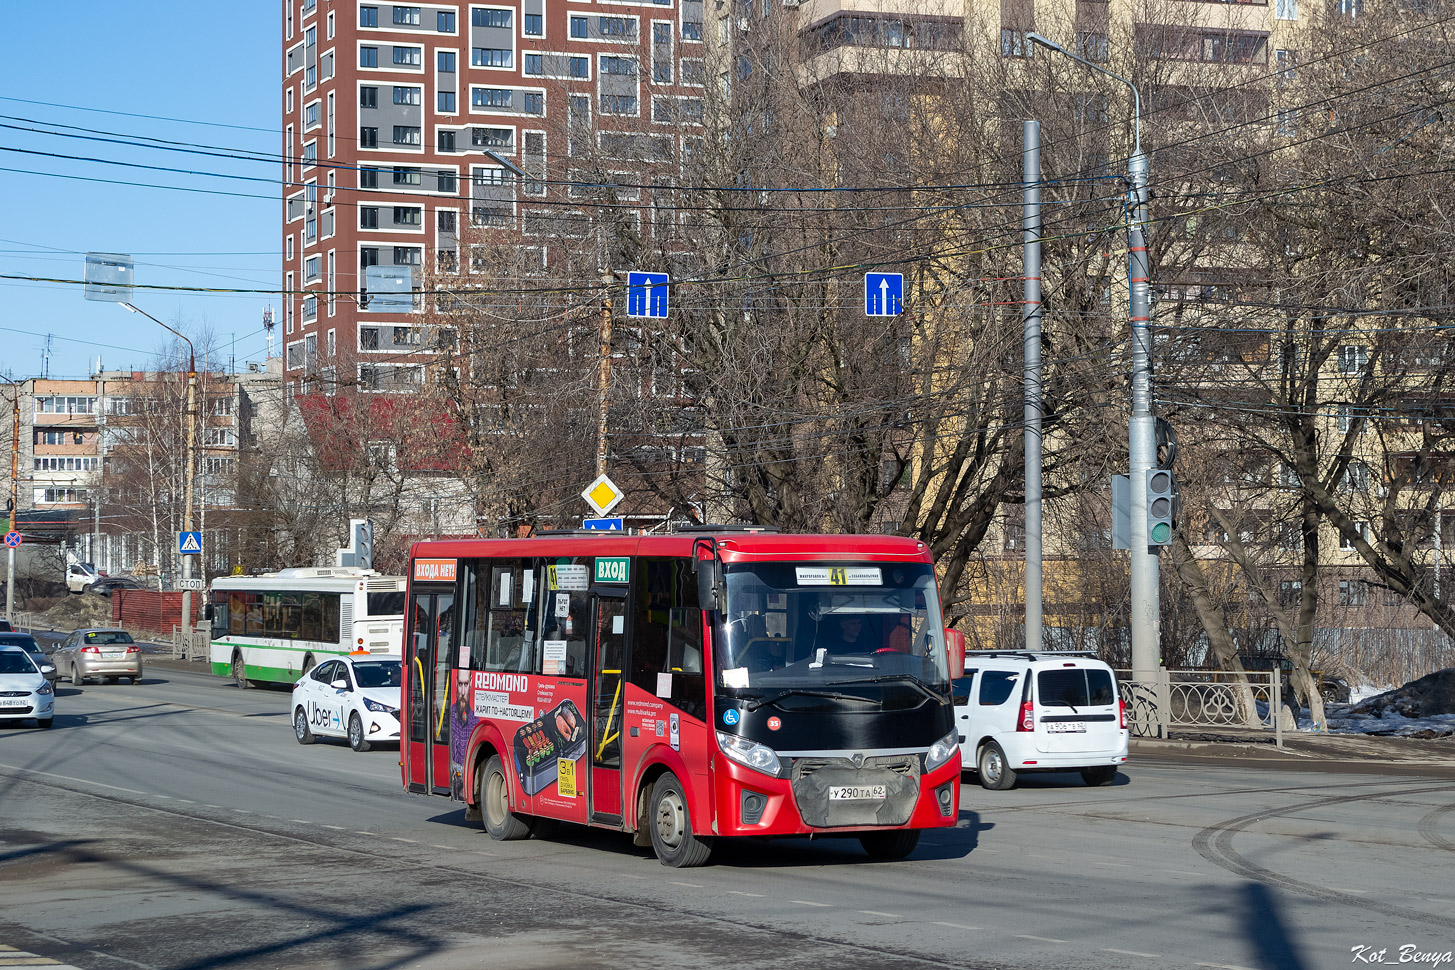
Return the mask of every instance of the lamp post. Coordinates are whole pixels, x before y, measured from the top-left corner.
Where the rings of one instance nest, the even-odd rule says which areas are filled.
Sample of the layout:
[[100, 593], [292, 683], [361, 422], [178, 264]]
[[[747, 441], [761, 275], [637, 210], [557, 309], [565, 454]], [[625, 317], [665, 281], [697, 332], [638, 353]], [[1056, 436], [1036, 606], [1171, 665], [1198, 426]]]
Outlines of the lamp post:
[[[128, 302], [122, 302], [122, 306], [130, 312], [139, 313], [171, 332], [185, 342], [189, 349], [186, 421], [183, 532], [193, 532], [194, 485], [196, 465], [196, 440], [197, 434], [195, 349], [190, 339], [178, 331]], [[182, 627], [190, 653], [192, 626], [192, 592], [190, 588], [192, 557], [185, 554], [180, 556], [182, 561]]]
[[1032, 31], [1027, 40], [1058, 52], [1127, 86], [1133, 97], [1134, 147], [1128, 162], [1129, 197], [1127, 225], [1130, 329], [1132, 352], [1131, 398], [1132, 409], [1129, 425], [1130, 503], [1129, 530], [1132, 680], [1147, 683], [1158, 676], [1160, 654], [1158, 558], [1154, 547], [1149, 545], [1147, 471], [1155, 466], [1156, 441], [1155, 422], [1152, 411], [1149, 268], [1144, 230], [1147, 214], [1148, 164], [1140, 144], [1141, 97], [1134, 83]]
[[[11, 386], [13, 423], [12, 429], [10, 508], [9, 517], [9, 527], [11, 531], [18, 531], [17, 522], [19, 509], [18, 494], [18, 467], [20, 420], [20, 410], [19, 403], [21, 382], [6, 379]], [[6, 620], [14, 627], [14, 597], [16, 558], [15, 546], [7, 545]]]

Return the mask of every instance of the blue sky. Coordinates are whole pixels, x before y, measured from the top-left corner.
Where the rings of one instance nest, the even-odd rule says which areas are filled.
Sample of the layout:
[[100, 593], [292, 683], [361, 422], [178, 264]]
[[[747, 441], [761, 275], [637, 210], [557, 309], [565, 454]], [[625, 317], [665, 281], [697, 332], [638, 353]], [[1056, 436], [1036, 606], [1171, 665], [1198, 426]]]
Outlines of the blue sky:
[[[0, 221], [0, 276], [80, 279], [87, 251], [131, 253], [138, 285], [276, 290], [279, 284], [279, 167], [276, 163], [220, 158], [17, 130], [67, 125], [92, 131], [72, 133], [136, 141], [135, 135], [220, 149], [277, 154], [280, 140], [281, 13], [273, 3], [185, 3], [133, 0], [123, 3], [16, 4], [4, 18], [12, 40], [1, 92], [0, 191], [7, 213]], [[153, 367], [171, 337], [162, 327], [117, 305], [84, 301], [80, 286], [0, 278], [0, 373], [17, 379], [41, 375], [45, 334], [51, 334], [50, 376], [87, 377], [100, 357], [106, 369]], [[200, 343], [210, 335], [220, 363], [261, 361], [266, 354], [261, 315], [279, 297], [265, 293], [199, 294], [138, 290], [132, 302]], [[265, 180], [226, 179], [79, 160], [79, 156]], [[154, 188], [102, 183], [99, 179], [173, 187]]]

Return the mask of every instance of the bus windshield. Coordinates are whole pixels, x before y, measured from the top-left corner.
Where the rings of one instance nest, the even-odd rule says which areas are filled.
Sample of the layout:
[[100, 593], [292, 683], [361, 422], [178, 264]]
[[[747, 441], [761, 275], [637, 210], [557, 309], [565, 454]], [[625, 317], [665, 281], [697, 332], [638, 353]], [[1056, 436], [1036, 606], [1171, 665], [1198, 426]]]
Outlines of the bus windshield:
[[844, 686], [911, 680], [943, 692], [949, 681], [941, 615], [933, 569], [927, 563], [756, 563], [727, 566], [725, 623], [715, 652], [717, 686], [730, 689], [761, 688], [767, 690], [798, 688], [829, 690]]

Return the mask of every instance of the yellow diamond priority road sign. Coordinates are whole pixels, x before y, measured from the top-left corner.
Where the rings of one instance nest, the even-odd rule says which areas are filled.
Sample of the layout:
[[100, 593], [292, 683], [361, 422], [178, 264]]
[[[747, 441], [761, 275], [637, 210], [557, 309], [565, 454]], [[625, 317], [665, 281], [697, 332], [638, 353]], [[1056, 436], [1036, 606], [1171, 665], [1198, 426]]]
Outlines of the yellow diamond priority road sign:
[[624, 497], [624, 493], [604, 474], [597, 477], [580, 495], [595, 509], [598, 515], [604, 516], [614, 508]]

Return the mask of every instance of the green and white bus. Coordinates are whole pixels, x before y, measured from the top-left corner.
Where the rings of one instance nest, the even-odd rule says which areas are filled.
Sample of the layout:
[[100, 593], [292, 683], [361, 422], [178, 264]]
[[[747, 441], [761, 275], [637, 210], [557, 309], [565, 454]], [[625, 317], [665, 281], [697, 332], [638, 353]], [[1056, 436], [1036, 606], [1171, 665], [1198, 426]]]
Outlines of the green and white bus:
[[214, 579], [208, 609], [213, 627], [209, 659], [213, 674], [232, 677], [240, 688], [255, 683], [291, 684], [323, 659], [351, 653], [401, 654], [406, 578], [348, 567], [304, 567], [251, 576], [237, 576]]

